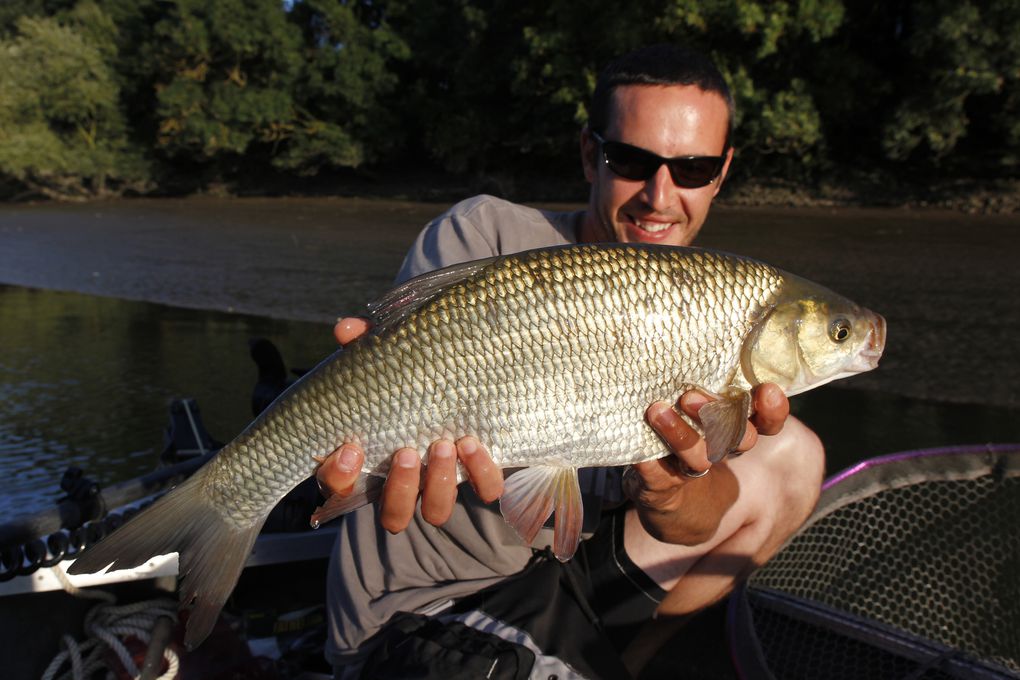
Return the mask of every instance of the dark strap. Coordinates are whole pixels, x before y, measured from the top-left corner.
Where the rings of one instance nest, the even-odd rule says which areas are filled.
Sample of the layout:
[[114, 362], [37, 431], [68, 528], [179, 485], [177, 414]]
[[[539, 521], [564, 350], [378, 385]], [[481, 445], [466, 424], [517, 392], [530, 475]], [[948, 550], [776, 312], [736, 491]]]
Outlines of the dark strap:
[[365, 662], [360, 677], [369, 680], [449, 680], [453, 678], [491, 678], [495, 680], [527, 680], [535, 660], [535, 654], [527, 648], [455, 621], [445, 622], [418, 614], [402, 612], [396, 615], [387, 626], [382, 641]]

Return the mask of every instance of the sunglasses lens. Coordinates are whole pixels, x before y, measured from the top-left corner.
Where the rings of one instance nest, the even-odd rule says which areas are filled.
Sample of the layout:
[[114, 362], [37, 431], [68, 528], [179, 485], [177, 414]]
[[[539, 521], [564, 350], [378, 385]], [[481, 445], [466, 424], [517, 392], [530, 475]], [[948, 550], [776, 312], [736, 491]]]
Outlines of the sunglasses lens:
[[609, 141], [602, 141], [602, 150], [607, 164], [612, 172], [625, 179], [643, 182], [653, 176], [664, 163], [668, 165], [673, 182], [679, 187], [688, 188], [699, 188], [710, 184], [721, 171], [723, 159], [719, 157], [701, 157], [666, 159], [643, 149], [619, 142]]
[[609, 168], [616, 174], [626, 179], [643, 181], [651, 177], [662, 164], [662, 159], [655, 155], [629, 145], [608, 141], [603, 143], [603, 151]]
[[697, 188], [705, 186], [712, 182], [718, 175], [721, 169], [722, 159], [713, 157], [698, 157], [694, 158], [674, 159], [669, 162], [669, 168], [673, 181], [678, 186], [686, 188]]

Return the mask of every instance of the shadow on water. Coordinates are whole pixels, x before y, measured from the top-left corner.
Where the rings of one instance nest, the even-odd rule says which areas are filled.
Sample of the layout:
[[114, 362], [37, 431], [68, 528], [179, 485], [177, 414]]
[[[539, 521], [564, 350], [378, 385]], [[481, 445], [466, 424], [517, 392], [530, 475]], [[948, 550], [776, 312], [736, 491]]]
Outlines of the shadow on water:
[[831, 475], [865, 459], [900, 451], [956, 445], [1020, 441], [1020, 409], [969, 404], [955, 404], [909, 398], [874, 391], [832, 386], [825, 386], [790, 399], [792, 413], [809, 425], [824, 442], [826, 450], [826, 474]]

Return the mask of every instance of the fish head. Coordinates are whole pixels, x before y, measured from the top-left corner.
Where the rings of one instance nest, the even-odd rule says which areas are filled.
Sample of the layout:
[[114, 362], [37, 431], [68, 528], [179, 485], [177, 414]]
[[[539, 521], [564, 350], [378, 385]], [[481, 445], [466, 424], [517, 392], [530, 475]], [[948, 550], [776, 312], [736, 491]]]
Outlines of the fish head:
[[790, 396], [833, 381], [876, 368], [885, 345], [886, 323], [883, 317], [815, 284], [791, 277], [776, 301], [763, 315], [745, 341], [740, 358], [745, 378], [753, 385], [768, 382], [776, 383]]

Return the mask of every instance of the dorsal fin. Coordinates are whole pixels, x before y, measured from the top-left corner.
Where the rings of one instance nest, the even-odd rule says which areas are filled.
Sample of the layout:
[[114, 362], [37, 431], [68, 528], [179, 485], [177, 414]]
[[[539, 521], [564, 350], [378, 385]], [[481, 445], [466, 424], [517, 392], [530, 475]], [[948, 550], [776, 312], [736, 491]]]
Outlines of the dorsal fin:
[[467, 279], [499, 259], [497, 256], [461, 263], [423, 274], [395, 287], [367, 305], [368, 312], [373, 322], [375, 331], [380, 331], [397, 324], [449, 287]]

